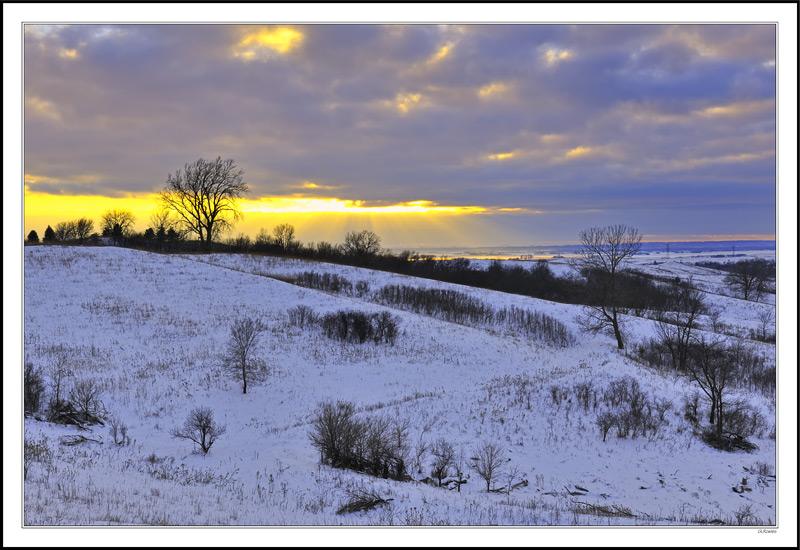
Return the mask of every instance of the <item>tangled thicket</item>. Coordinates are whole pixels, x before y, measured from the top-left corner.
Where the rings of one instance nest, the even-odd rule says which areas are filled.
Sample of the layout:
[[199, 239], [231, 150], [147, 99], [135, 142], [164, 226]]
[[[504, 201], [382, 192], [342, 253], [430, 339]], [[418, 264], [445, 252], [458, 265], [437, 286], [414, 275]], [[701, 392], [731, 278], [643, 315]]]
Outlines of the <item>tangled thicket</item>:
[[368, 473], [375, 476], [400, 480], [407, 479], [405, 451], [407, 448], [406, 433], [401, 426], [386, 417], [381, 416], [362, 419], [356, 417], [354, 404], [346, 401], [335, 401], [321, 404], [312, 422], [312, 428], [309, 436], [314, 447], [319, 450], [322, 462], [338, 468], [345, 468]]

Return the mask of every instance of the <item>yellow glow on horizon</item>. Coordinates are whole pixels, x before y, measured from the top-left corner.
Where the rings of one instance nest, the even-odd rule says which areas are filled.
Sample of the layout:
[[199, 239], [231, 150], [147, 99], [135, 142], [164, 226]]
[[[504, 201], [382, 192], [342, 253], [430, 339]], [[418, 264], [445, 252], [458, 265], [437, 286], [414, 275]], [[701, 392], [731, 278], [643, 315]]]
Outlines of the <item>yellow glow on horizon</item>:
[[280, 27], [276, 28], [263, 28], [245, 35], [235, 48], [234, 56], [249, 60], [255, 59], [259, 52], [263, 54], [265, 49], [284, 54], [296, 48], [302, 43], [304, 36], [302, 33], [290, 27]]
[[59, 56], [63, 58], [75, 58], [78, 56], [77, 51], [76, 49], [68, 49], [62, 48], [59, 53]]
[[442, 206], [434, 202], [424, 200], [407, 202], [384, 206], [370, 206], [359, 200], [346, 200], [331, 198], [292, 197], [266, 197], [256, 200], [244, 200], [239, 203], [243, 212], [278, 213], [304, 213], [345, 214], [389, 214], [412, 213], [444, 213], [457, 214], [486, 212], [487, 208], [476, 206]]

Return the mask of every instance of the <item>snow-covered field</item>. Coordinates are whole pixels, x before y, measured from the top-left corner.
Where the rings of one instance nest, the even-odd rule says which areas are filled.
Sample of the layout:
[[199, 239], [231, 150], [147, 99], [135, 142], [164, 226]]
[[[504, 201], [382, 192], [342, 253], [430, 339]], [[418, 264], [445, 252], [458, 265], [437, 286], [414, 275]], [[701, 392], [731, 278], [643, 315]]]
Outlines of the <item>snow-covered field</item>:
[[[31, 418], [24, 419], [24, 438], [47, 445], [51, 457], [31, 463], [24, 484], [24, 526], [692, 526], [714, 530], [715, 524], [769, 526], [777, 522], [776, 487], [783, 477], [776, 469], [776, 399], [755, 393], [733, 391], [764, 415], [766, 425], [750, 440], [759, 447], [753, 452], [724, 453], [706, 446], [695, 434], [683, 414], [683, 402], [699, 388], [686, 379], [657, 374], [615, 348], [613, 337], [581, 335], [576, 320], [580, 307], [364, 269], [316, 262], [247, 255], [164, 255], [119, 248], [36, 246], [24, 250], [24, 356], [46, 374], [57, 357], [67, 357], [72, 374], [66, 382], [89, 378], [101, 384], [104, 413], [127, 426], [130, 445], [115, 445], [107, 424], [83, 431]], [[458, 289], [498, 308], [514, 305], [559, 318], [580, 342], [571, 348], [556, 348], [495, 327], [466, 326], [396, 309], [400, 332], [394, 345], [341, 343], [312, 328], [290, 325], [287, 310], [302, 304], [320, 313], [352, 308], [371, 313], [388, 309], [369, 298], [335, 294], [299, 287], [282, 280], [305, 271], [336, 273], [354, 282], [367, 281], [372, 292], [387, 284]], [[483, 441], [502, 445], [506, 459], [493, 487], [519, 486], [510, 491], [489, 493], [474, 470], [459, 492], [419, 482], [430, 474], [432, 453], [422, 453], [412, 481], [391, 481], [322, 465], [308, 435], [319, 403], [336, 399], [354, 402], [361, 418], [385, 417], [407, 423], [410, 454], [442, 437], [467, 459]], [[621, 438], [610, 432], [605, 442], [597, 425], [597, 408], [581, 406], [574, 389], [583, 383], [600, 392], [612, 382], [628, 375], [651, 399], [671, 404], [657, 433]], [[759, 326], [758, 313], [775, 304], [748, 302], [726, 295], [721, 273], [687, 264], [680, 258], [654, 260], [652, 256], [636, 260], [636, 267], [656, 274], [691, 275], [728, 326], [746, 331]], [[268, 326], [256, 351], [269, 363], [269, 375], [242, 395], [241, 386], [219, 363], [234, 320], [243, 316], [259, 318]], [[195, 451], [191, 442], [170, 436], [193, 407], [208, 406], [227, 429], [206, 456]], [[363, 512], [336, 514], [358, 489], [372, 489], [388, 502]], [[653, 322], [632, 316], [626, 321], [630, 344], [653, 337]], [[748, 341], [748, 345], [775, 361], [775, 345]], [[61, 443], [76, 434], [91, 440], [72, 446]]]

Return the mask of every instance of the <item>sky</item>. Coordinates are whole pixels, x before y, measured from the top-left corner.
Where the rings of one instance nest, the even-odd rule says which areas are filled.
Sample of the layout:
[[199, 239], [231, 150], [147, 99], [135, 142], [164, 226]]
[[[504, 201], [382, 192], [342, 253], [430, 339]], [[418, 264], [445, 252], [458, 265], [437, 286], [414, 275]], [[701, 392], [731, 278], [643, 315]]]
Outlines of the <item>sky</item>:
[[776, 24], [744, 24], [27, 24], [23, 28], [24, 180], [24, 230], [42, 233], [47, 225], [87, 215], [98, 223], [103, 210], [131, 208], [144, 231], [168, 175], [198, 159], [233, 158], [251, 189], [240, 205], [245, 216], [229, 236], [255, 233], [285, 222], [295, 225], [299, 240], [341, 242], [347, 229], [375, 229], [387, 247], [530, 245], [576, 242], [581, 228], [626, 222], [650, 240], [772, 239], [776, 233]]

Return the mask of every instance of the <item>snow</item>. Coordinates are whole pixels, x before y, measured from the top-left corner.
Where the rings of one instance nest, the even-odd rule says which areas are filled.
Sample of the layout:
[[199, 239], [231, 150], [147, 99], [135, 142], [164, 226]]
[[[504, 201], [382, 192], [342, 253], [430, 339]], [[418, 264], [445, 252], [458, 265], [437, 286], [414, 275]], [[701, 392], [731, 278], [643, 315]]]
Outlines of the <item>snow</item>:
[[[776, 523], [776, 480], [751, 472], [759, 463], [776, 472], [776, 441], [768, 436], [776, 421], [775, 399], [743, 391], [735, 392], [763, 413], [769, 426], [751, 439], [759, 448], [752, 453], [723, 453], [702, 443], [682, 415], [682, 399], [698, 389], [686, 379], [655, 373], [616, 349], [612, 337], [580, 335], [575, 319], [581, 307], [348, 266], [251, 255], [164, 255], [120, 248], [35, 246], [24, 250], [24, 317], [25, 359], [46, 370], [59, 352], [68, 354], [75, 379], [88, 377], [101, 382], [106, 412], [127, 425], [131, 445], [115, 446], [106, 426], [94, 426], [85, 432], [27, 417], [23, 426], [26, 439], [45, 440], [54, 455], [50, 463], [32, 462], [24, 486], [24, 525], [37, 526], [179, 525], [184, 526], [413, 526], [417, 525], [480, 526], [687, 526], [718, 519], [729, 525], [751, 518], [764, 527]], [[507, 451], [508, 467], [529, 483], [506, 494], [490, 493], [474, 471], [459, 493], [421, 483], [385, 480], [321, 465], [307, 434], [318, 403], [334, 399], [353, 401], [362, 417], [381, 415], [410, 421], [410, 443], [445, 438], [468, 457], [481, 441], [502, 443]], [[397, 309], [400, 333], [395, 344], [345, 344], [328, 339], [318, 330], [289, 325], [286, 310], [303, 304], [320, 313], [350, 308], [374, 313], [388, 308], [369, 300], [299, 287], [281, 280], [304, 271], [336, 273], [354, 282], [368, 280], [373, 291], [388, 283], [458, 289], [497, 307], [516, 305], [558, 317], [579, 339], [578, 346], [556, 348], [490, 327], [463, 326]], [[554, 403], [551, 387], [569, 389], [584, 381], [599, 389], [624, 376], [634, 377], [648, 395], [674, 403], [657, 435], [621, 439], [611, 434], [603, 443], [593, 410], [584, 411], [575, 400]], [[660, 275], [692, 276], [728, 325], [744, 331], [759, 326], [758, 313], [774, 304], [747, 302], [727, 295], [720, 274], [674, 256], [670, 259], [636, 258], [635, 267]], [[240, 316], [259, 317], [268, 327], [257, 351], [270, 365], [270, 375], [242, 395], [241, 386], [218, 362], [233, 321]], [[171, 437], [170, 430], [182, 424], [190, 409], [208, 405], [227, 430], [206, 456], [194, 452], [191, 442]], [[391, 502], [367, 512], [336, 514], [357, 487], [372, 487]], [[653, 336], [652, 320], [630, 316], [625, 325], [632, 343]], [[631, 517], [585, 513], [591, 506], [631, 510]], [[100, 441], [71, 446], [58, 444], [63, 435], [78, 434]], [[515, 398], [520, 379], [529, 381], [533, 397], [526, 403]], [[775, 345], [748, 342], [775, 361]], [[430, 475], [429, 453], [414, 479]]]

